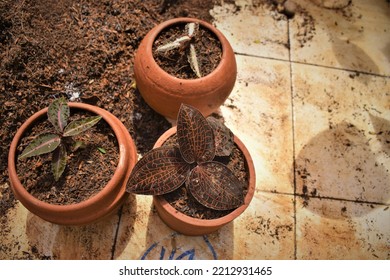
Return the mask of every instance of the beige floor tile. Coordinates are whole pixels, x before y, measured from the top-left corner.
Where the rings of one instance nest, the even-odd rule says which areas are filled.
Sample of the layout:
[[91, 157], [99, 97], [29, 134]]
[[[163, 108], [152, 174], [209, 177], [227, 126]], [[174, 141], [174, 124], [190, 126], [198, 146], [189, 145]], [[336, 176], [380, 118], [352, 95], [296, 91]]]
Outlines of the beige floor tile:
[[[249, 208], [237, 219], [216, 232], [206, 236], [191, 237], [178, 234], [166, 226], [151, 207], [151, 199], [141, 196], [137, 196], [137, 213], [124, 209], [122, 214], [118, 240], [114, 258], [119, 259], [211, 259], [290, 259], [294, 258], [293, 201], [292, 196], [276, 194], [257, 192]], [[128, 220], [133, 221], [128, 224]]]
[[2, 223], [3, 226], [0, 233], [1, 242], [0, 243], [0, 260], [17, 259], [33, 259], [37, 258], [33, 253], [30, 246], [29, 247], [28, 239], [25, 233], [26, 231], [26, 218], [29, 214], [28, 210], [18, 203], [15, 207], [8, 211], [6, 215], [0, 218], [6, 222]]
[[236, 0], [234, 4], [225, 3], [221, 5], [216, 5], [210, 12], [214, 19], [214, 23], [219, 30], [225, 35], [231, 44], [235, 52], [242, 54], [275, 58], [288, 60], [289, 56], [288, 41], [287, 20], [281, 20], [280, 15], [272, 11], [265, 5], [257, 5], [250, 0]]
[[293, 196], [261, 192], [257, 192], [251, 205], [241, 218], [234, 223], [234, 242], [233, 259], [294, 259], [294, 217]]
[[290, 73], [289, 64], [285, 62], [237, 55], [238, 76], [235, 87], [229, 98], [221, 108], [222, 114], [228, 127], [245, 143], [253, 158], [257, 175], [257, 189], [285, 193], [293, 193], [292, 177], [293, 157], [291, 106]]
[[390, 259], [390, 213], [389, 206], [383, 205], [363, 204], [352, 202], [313, 198], [299, 198], [297, 201], [297, 212], [296, 216], [297, 230], [297, 259]]
[[305, 10], [296, 13], [295, 17], [289, 22], [289, 26], [291, 49], [291, 57], [292, 61], [302, 62], [313, 64], [340, 68], [384, 75], [390, 75], [390, 5], [387, 1], [379, 0], [370, 1], [360, 0], [355, 0], [345, 8], [341, 9], [327, 9], [314, 4], [312, 0], [293, 0]]
[[390, 155], [389, 144], [390, 112], [390, 79], [361, 74], [356, 76], [350, 72], [304, 65], [293, 64], [294, 116], [297, 192], [306, 195], [339, 198], [350, 200], [384, 203], [390, 202]]
[[[0, 259], [69, 259], [73, 260], [90, 259], [111, 259], [118, 221], [118, 217], [115, 213], [98, 222], [84, 226], [64, 226], [52, 224], [41, 219], [28, 211], [25, 207], [18, 203], [15, 207], [10, 209], [5, 217], [8, 222], [2, 230], [1, 241], [3, 248], [0, 253]], [[2, 234], [6, 231], [6, 235]]]

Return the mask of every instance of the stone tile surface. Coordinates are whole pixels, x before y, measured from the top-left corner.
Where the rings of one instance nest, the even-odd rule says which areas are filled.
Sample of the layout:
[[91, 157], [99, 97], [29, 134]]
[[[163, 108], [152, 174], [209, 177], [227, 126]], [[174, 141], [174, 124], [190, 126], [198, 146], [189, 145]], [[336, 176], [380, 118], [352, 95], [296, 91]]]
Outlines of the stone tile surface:
[[118, 221], [118, 215], [113, 214], [96, 223], [84, 226], [65, 226], [53, 224], [45, 221], [31, 213], [19, 203], [7, 213], [6, 219], [10, 222], [1, 232], [7, 232], [7, 236], [2, 236], [1, 244], [7, 244], [7, 250], [1, 250], [0, 255], [0, 259], [41, 259], [88, 260], [92, 259], [105, 260], [111, 259]]
[[337, 200], [312, 198], [308, 199], [298, 198], [296, 215], [297, 225], [297, 259], [347, 259], [352, 260], [365, 259], [390, 259], [390, 211], [388, 206]]
[[231, 259], [270, 259], [285, 260], [294, 259], [294, 238], [295, 234], [294, 223], [294, 200], [292, 195], [286, 195], [262, 192], [258, 191], [250, 207], [243, 217], [234, 222], [234, 252]]
[[341, 9], [325, 8], [316, 4], [322, 1], [304, 0], [295, 0], [299, 7], [295, 17], [289, 23], [289, 30], [291, 50], [291, 59], [294, 61], [312, 64], [384, 75], [390, 76], [390, 30], [389, 25], [390, 5], [387, 1], [377, 0], [372, 1], [358, 0], [349, 1], [352, 3]]
[[351, 72], [325, 68], [320, 68], [309, 65], [293, 64], [294, 116], [296, 163], [297, 192], [301, 194], [342, 199], [380, 203], [390, 203], [390, 159], [388, 137], [390, 114], [390, 84], [388, 78], [378, 77], [361, 74], [357, 76]]
[[236, 85], [229, 98], [221, 108], [226, 125], [246, 144], [253, 158], [257, 174], [257, 186], [258, 190], [286, 193], [293, 193], [292, 176], [293, 165], [292, 124], [291, 92], [290, 83], [290, 66], [287, 62], [237, 55], [238, 73]]
[[238, 0], [233, 4], [222, 1], [223, 5], [216, 5], [210, 12], [215, 19], [214, 23], [218, 29], [222, 31], [231, 44], [235, 52], [242, 54], [257, 56], [269, 57], [288, 60], [289, 56], [288, 43], [288, 30], [287, 21], [282, 18], [277, 12], [269, 10], [265, 4], [260, 1], [242, 0]]

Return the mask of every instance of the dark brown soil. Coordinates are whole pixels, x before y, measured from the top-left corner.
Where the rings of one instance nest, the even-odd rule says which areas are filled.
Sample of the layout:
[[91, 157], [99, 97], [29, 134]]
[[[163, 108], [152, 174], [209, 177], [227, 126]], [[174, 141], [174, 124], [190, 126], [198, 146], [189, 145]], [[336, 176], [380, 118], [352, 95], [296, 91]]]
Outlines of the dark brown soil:
[[[221, 211], [210, 209], [202, 205], [198, 202], [196, 200], [186, 188], [185, 183], [180, 188], [170, 193], [164, 195], [164, 198], [177, 210], [188, 216], [200, 219], [214, 219], [222, 217], [230, 213], [235, 210], [229, 210]], [[248, 172], [244, 156], [240, 149], [235, 145], [230, 156], [224, 157], [215, 157], [214, 160], [225, 164], [244, 185], [243, 194], [245, 196], [248, 190]], [[176, 138], [176, 134], [167, 140], [163, 145], [177, 145]]]
[[197, 57], [200, 70], [203, 77], [211, 73], [219, 64], [222, 54], [222, 47], [217, 37], [207, 29], [200, 26], [198, 31], [194, 37], [180, 48], [173, 49], [166, 52], [156, 52], [157, 48], [171, 42], [180, 37], [187, 35], [185, 29], [185, 24], [179, 24], [163, 30], [154, 42], [154, 57], [159, 66], [168, 73], [179, 78], [188, 79], [193, 79], [198, 78], [188, 62], [189, 44], [193, 44], [197, 53]]
[[[118, 163], [119, 151], [117, 140], [114, 133], [106, 122], [102, 119], [95, 126], [81, 134], [73, 137], [63, 138], [66, 145], [68, 158], [66, 168], [59, 180], [55, 181], [51, 168], [52, 153], [32, 157], [25, 160], [17, 160], [17, 170], [18, 176], [22, 184], [32, 195], [41, 200], [53, 204], [62, 204], [66, 205], [80, 202], [91, 197], [101, 190], [108, 182], [114, 173]], [[29, 144], [32, 138], [43, 132], [54, 132], [49, 121], [44, 118], [37, 123], [22, 140], [18, 149], [19, 153]], [[79, 112], [74, 115], [72, 110], [72, 116], [68, 119], [70, 121], [93, 115], [85, 112]], [[73, 150], [74, 141], [80, 141], [84, 143], [84, 147]], [[105, 153], [100, 150], [98, 149], [104, 149]]]
[[215, 1], [203, 0], [147, 0], [104, 0], [100, 1], [88, 0], [83, 1], [67, 0], [4, 0], [0, 2], [0, 189], [1, 193], [0, 206], [0, 215], [4, 216], [9, 208], [16, 203], [10, 187], [6, 167], [8, 148], [17, 129], [31, 115], [42, 108], [47, 107], [54, 97], [63, 96], [74, 100], [99, 106], [116, 115], [125, 125], [135, 141], [139, 153], [142, 154], [151, 148], [158, 137], [172, 125], [145, 104], [137, 90], [133, 86], [133, 61], [134, 53], [145, 34], [153, 27], [164, 20], [181, 16], [187, 16], [212, 21], [208, 11], [214, 6]]

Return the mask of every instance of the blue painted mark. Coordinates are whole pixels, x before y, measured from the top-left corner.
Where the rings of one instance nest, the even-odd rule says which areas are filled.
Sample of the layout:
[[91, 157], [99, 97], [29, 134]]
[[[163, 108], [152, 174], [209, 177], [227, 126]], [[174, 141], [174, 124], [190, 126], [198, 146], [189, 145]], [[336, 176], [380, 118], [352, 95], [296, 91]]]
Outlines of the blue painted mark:
[[165, 255], [165, 250], [166, 252], [165, 247], [162, 246], [160, 254], [160, 260], [163, 260]]
[[[145, 260], [149, 257], [154, 258], [158, 258], [161, 260], [167, 259], [170, 260], [180, 260], [185, 259], [192, 260], [196, 259], [196, 248], [190, 248], [183, 250], [186, 245], [182, 246], [178, 246], [172, 249], [168, 255], [167, 250], [165, 246], [164, 247], [164, 242], [170, 241], [172, 237], [178, 236], [180, 234], [175, 233], [168, 236], [157, 242], [154, 242], [144, 253], [141, 258], [141, 260]], [[211, 254], [213, 259], [217, 260], [218, 258], [217, 254], [210, 241], [205, 234], [203, 238], [206, 247]], [[159, 247], [161, 252], [156, 251]], [[204, 247], [202, 247], [201, 250], [204, 251]], [[154, 254], [158, 254], [157, 256]]]
[[191, 249], [189, 250], [188, 250], [183, 253], [176, 258], [176, 260], [181, 260], [185, 258], [187, 256], [188, 256], [188, 260], [193, 260], [195, 256], [195, 249]]
[[173, 260], [176, 252], [176, 249], [172, 249], [171, 253], [168, 259], [171, 260]]
[[217, 255], [212, 245], [206, 235], [203, 235], [203, 238], [205, 242], [210, 250], [213, 256], [214, 260], [217, 260]]
[[158, 243], [156, 242], [152, 244], [145, 252], [141, 258], [141, 260], [145, 260], [149, 253], [156, 247]]

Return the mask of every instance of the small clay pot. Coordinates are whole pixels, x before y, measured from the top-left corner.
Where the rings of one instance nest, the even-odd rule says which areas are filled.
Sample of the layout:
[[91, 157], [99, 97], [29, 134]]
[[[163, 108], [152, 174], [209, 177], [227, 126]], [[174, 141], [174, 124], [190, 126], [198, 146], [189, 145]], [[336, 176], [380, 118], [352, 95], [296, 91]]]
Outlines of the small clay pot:
[[[234, 210], [228, 214], [220, 218], [207, 220], [205, 219], [199, 219], [188, 216], [180, 212], [170, 205], [163, 195], [153, 197], [153, 202], [160, 217], [170, 228], [182, 234], [194, 236], [208, 234], [213, 232], [237, 218], [247, 209], [254, 195], [256, 181], [255, 176], [255, 171], [253, 162], [248, 150], [238, 137], [234, 136], [234, 141], [243, 154], [245, 159], [245, 165], [248, 171], [248, 191], [244, 199], [244, 204]], [[176, 127], [173, 127], [166, 131], [155, 143], [154, 148], [161, 147], [166, 140], [176, 133]]]
[[[172, 119], [176, 119], [181, 103], [190, 104], [200, 110], [204, 116], [208, 116], [222, 105], [231, 92], [235, 83], [237, 74], [237, 69], [235, 57], [233, 50], [230, 44], [223, 34], [212, 25], [204, 21], [192, 18], [177, 18], [163, 22], [153, 28], [143, 39], [136, 53], [134, 63], [134, 73], [137, 87], [147, 104], [157, 112], [166, 117]], [[191, 22], [197, 22], [203, 27], [211, 31], [220, 40], [222, 47], [222, 56], [219, 64], [214, 71], [203, 77], [195, 79], [182, 79], [171, 75], [164, 71], [156, 62], [153, 56], [153, 45], [160, 32], [169, 27], [181, 23], [188, 23]]]
[[16, 170], [17, 152], [17, 148], [24, 135], [39, 119], [47, 117], [47, 112], [48, 108], [42, 109], [33, 115], [23, 123], [16, 133], [11, 143], [8, 158], [8, 170], [11, 186], [16, 198], [31, 212], [45, 220], [56, 224], [69, 225], [82, 225], [94, 222], [108, 215], [114, 211], [125, 201], [128, 196], [125, 190], [126, 185], [132, 169], [137, 161], [137, 154], [135, 145], [129, 133], [124, 125], [113, 115], [107, 111], [98, 107], [81, 103], [68, 103], [70, 109], [79, 109], [89, 111], [97, 115], [101, 115], [104, 120], [109, 124], [117, 139], [119, 147], [119, 154], [118, 165], [112, 177], [105, 187], [98, 193], [92, 197], [86, 200], [76, 204], [66, 205], [58, 205], [52, 204], [39, 200], [33, 196], [24, 188], [19, 179]]

